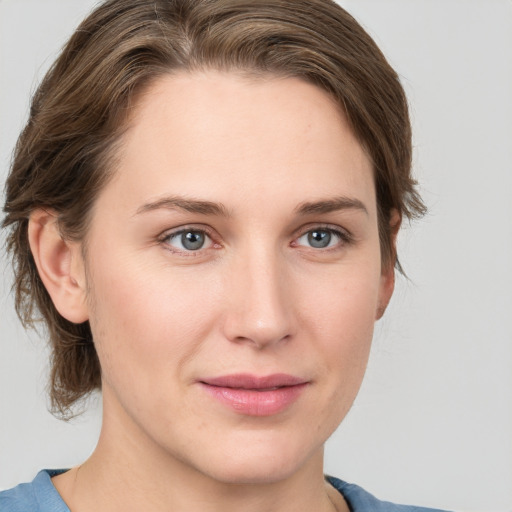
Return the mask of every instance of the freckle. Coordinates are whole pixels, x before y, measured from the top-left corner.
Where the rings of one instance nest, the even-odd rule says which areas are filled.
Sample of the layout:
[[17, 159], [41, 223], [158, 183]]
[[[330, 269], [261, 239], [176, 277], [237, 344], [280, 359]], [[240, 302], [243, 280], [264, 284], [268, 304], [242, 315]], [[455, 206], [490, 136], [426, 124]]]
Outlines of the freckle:
[[206, 422], [203, 421], [201, 422], [197, 425], [198, 430], [201, 431], [205, 429], [207, 427]]

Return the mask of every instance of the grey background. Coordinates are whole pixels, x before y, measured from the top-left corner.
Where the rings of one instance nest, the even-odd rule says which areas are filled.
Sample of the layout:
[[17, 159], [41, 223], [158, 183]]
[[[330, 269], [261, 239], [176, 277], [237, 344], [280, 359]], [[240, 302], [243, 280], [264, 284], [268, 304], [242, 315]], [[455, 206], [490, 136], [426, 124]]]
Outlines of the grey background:
[[[512, 1], [506, 0], [347, 0], [340, 2], [368, 29], [401, 75], [411, 102], [415, 134], [415, 170], [431, 212], [425, 219], [402, 231], [398, 253], [412, 281], [399, 278], [396, 292], [384, 320], [379, 322], [365, 383], [350, 414], [327, 445], [326, 472], [364, 486], [383, 499], [448, 508], [461, 511], [512, 511]], [[73, 466], [88, 456], [99, 432], [100, 400], [94, 398], [87, 413], [66, 425], [48, 414], [45, 390], [47, 370], [44, 344], [36, 333], [25, 333], [15, 316], [7, 264], [3, 255], [0, 293], [0, 489], [31, 479], [40, 468]], [[0, 182], [5, 180], [12, 148], [28, 112], [28, 97], [70, 33], [94, 3], [90, 0], [0, 0]]]

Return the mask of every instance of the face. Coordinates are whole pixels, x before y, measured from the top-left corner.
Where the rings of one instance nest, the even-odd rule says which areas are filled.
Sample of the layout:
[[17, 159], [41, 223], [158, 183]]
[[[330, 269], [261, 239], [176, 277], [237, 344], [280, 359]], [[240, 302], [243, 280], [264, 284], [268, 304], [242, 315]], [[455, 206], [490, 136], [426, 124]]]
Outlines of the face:
[[251, 79], [214, 71], [201, 74], [179, 74], [160, 79], [141, 96], [120, 150], [117, 173], [100, 194], [95, 205], [87, 241], [87, 312], [102, 368], [105, 420], [141, 445], [192, 470], [223, 482], [261, 482], [282, 479], [321, 459], [323, 444], [347, 413], [359, 388], [367, 361], [377, 310], [390, 299], [392, 276], [381, 269], [375, 191], [370, 162], [348, 126], [346, 119], [325, 92], [298, 79]]

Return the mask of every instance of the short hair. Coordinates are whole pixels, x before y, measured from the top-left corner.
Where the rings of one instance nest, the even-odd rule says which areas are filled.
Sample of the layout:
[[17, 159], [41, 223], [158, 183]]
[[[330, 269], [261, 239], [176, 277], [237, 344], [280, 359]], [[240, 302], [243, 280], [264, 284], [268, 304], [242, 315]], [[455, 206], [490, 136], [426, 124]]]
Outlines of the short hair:
[[425, 208], [411, 174], [411, 130], [406, 97], [398, 76], [372, 39], [351, 15], [331, 0], [107, 0], [97, 7], [78, 27], [47, 74], [33, 97], [28, 121], [18, 140], [6, 186], [3, 227], [8, 227], [7, 247], [13, 258], [16, 311], [25, 326], [32, 326], [40, 316], [46, 329], [52, 351], [50, 393], [52, 411], [64, 417], [71, 416], [71, 406], [101, 386], [101, 370], [88, 321], [79, 325], [68, 321], [58, 313], [38, 274], [28, 242], [28, 223], [31, 212], [38, 208], [50, 208], [57, 213], [60, 232], [68, 240], [83, 240], [86, 233], [92, 204], [113, 173], [113, 157], [131, 108], [140, 92], [160, 77], [174, 72], [210, 69], [300, 78], [328, 92], [346, 114], [352, 130], [373, 164], [377, 199], [379, 234], [383, 265], [399, 265], [392, 240], [391, 213], [394, 209], [403, 217], [413, 218], [424, 213]]

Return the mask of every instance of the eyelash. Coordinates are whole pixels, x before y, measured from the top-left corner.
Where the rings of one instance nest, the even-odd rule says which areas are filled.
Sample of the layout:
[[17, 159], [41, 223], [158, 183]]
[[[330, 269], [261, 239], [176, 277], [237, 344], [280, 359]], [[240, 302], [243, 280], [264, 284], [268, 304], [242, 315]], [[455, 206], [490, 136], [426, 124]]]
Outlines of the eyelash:
[[292, 244], [295, 246], [299, 245], [296, 241], [305, 236], [316, 231], [325, 232], [338, 238], [338, 242], [334, 246], [330, 246], [323, 248], [316, 248], [309, 246], [308, 248], [319, 252], [334, 251], [338, 250], [347, 245], [351, 244], [354, 240], [352, 234], [345, 230], [327, 225], [316, 225], [312, 226], [309, 226], [305, 229], [302, 230], [299, 236], [297, 236]]
[[[182, 255], [186, 257], [196, 257], [204, 253], [204, 251], [213, 248], [220, 248], [222, 244], [215, 242], [215, 236], [212, 230], [204, 226], [199, 227], [193, 226], [186, 226], [173, 231], [164, 233], [158, 240], [168, 250], [174, 253]], [[299, 235], [295, 237], [291, 245], [294, 247], [301, 246], [297, 241], [310, 233], [316, 232], [326, 232], [338, 238], [338, 242], [333, 246], [328, 246], [324, 248], [317, 248], [309, 246], [309, 248], [317, 252], [322, 252], [339, 250], [342, 247], [353, 243], [353, 236], [348, 232], [339, 228], [326, 225], [314, 225], [302, 230]], [[176, 248], [171, 245], [170, 241], [177, 238], [185, 233], [196, 233], [205, 235], [210, 241], [210, 246], [205, 248], [201, 247], [196, 250], [189, 250]]]
[[[204, 226], [199, 227], [193, 226], [186, 226], [170, 232], [166, 232], [159, 238], [159, 242], [168, 250], [174, 253], [188, 257], [196, 257], [204, 253], [204, 251], [212, 248], [216, 248], [220, 247], [220, 244], [216, 243], [212, 230]], [[206, 248], [202, 247], [196, 250], [191, 250], [181, 249], [174, 247], [169, 242], [174, 239], [178, 239], [179, 236], [185, 233], [196, 233], [205, 235], [210, 241], [210, 246]]]

